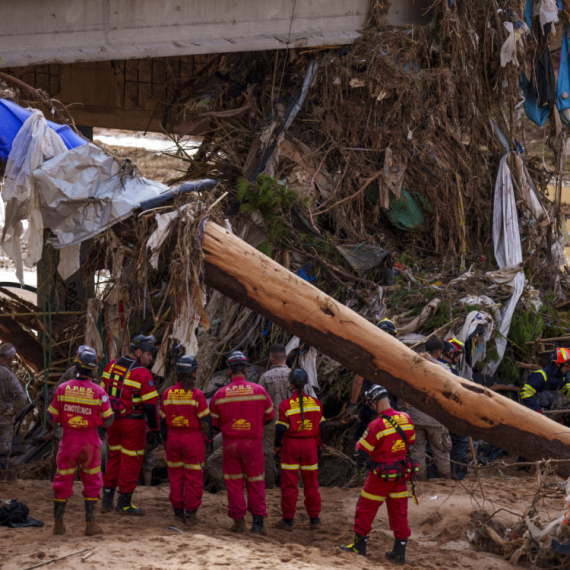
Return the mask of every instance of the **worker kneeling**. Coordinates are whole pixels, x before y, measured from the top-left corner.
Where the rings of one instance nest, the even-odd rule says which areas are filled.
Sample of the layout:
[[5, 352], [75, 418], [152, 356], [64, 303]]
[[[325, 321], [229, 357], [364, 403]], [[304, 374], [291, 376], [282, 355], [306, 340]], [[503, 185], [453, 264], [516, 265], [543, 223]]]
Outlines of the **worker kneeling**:
[[203, 467], [205, 460], [205, 438], [210, 451], [212, 439], [212, 426], [210, 412], [203, 392], [194, 387], [198, 365], [194, 357], [185, 354], [176, 361], [177, 383], [164, 392], [160, 411], [160, 424], [163, 440], [166, 444], [166, 454], [167, 466], [170, 483], [170, 501], [174, 511], [175, 518], [188, 526], [194, 526], [197, 522], [196, 513], [202, 502], [203, 488]]
[[318, 462], [321, 446], [324, 440], [326, 424], [323, 417], [321, 404], [317, 399], [304, 394], [304, 388], [308, 383], [308, 376], [302, 368], [295, 368], [289, 374], [289, 381], [293, 396], [279, 404], [279, 419], [276, 423], [275, 449], [274, 454], [276, 461], [281, 463], [281, 506], [283, 518], [276, 524], [277, 528], [292, 531], [298, 495], [298, 478], [300, 469], [304, 487], [305, 507], [310, 518], [310, 529], [317, 529], [320, 524], [321, 499], [318, 482]]
[[102, 529], [95, 522], [95, 508], [103, 483], [101, 471], [101, 461], [100, 448], [102, 444], [97, 429], [102, 426], [109, 427], [113, 422], [114, 416], [105, 390], [91, 381], [92, 375], [98, 364], [97, 358], [94, 352], [86, 350], [76, 355], [76, 378], [60, 385], [56, 391], [48, 411], [53, 418], [53, 426], [62, 425], [63, 434], [57, 457], [57, 471], [53, 481], [54, 499], [54, 515], [55, 523], [53, 534], [62, 535], [66, 532], [63, 520], [67, 500], [73, 493], [73, 484], [77, 467], [79, 466], [85, 501], [86, 523], [85, 535], [90, 536], [102, 533]]
[[370, 424], [357, 446], [357, 463], [360, 468], [370, 459], [371, 470], [365, 483], [356, 507], [354, 530], [355, 535], [353, 544], [340, 546], [344, 550], [366, 556], [366, 547], [373, 521], [380, 506], [386, 500], [390, 526], [394, 534], [395, 540], [393, 549], [386, 552], [386, 557], [400, 563], [404, 563], [407, 540], [411, 533], [408, 524], [408, 500], [407, 481], [413, 478], [417, 469], [417, 464], [408, 457], [407, 447], [415, 442], [415, 430], [412, 422], [407, 414], [391, 409], [386, 388], [376, 385], [365, 393], [365, 402], [380, 416]]

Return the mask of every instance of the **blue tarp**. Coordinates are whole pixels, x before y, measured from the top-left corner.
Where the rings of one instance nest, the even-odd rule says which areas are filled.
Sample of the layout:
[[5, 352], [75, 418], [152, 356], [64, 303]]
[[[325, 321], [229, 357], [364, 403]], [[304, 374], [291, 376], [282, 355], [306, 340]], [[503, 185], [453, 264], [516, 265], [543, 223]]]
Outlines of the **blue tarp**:
[[[30, 110], [25, 109], [14, 103], [0, 98], [0, 160], [6, 161], [11, 150], [13, 141], [23, 124], [32, 113]], [[77, 134], [67, 125], [60, 125], [47, 120], [49, 127], [56, 131], [63, 141], [66, 147], [70, 149], [86, 144], [88, 141]]]
[[570, 108], [570, 40], [569, 36], [570, 32], [570, 26], [566, 24], [563, 28], [560, 63], [557, 86], [557, 106], [560, 111]]

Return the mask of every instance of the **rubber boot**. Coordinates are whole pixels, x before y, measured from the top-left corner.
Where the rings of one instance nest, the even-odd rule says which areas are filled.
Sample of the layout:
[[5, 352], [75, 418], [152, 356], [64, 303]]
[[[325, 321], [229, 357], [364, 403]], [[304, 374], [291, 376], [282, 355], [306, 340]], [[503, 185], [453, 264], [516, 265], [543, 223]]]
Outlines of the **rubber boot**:
[[366, 557], [366, 549], [367, 543], [369, 536], [362, 536], [355, 533], [354, 538], [354, 543], [347, 545], [342, 545], [340, 548], [345, 551], [352, 552]]
[[133, 505], [131, 501], [133, 493], [119, 493], [119, 497], [115, 511], [119, 514], [123, 515], [138, 516], [145, 516], [145, 511]]
[[115, 489], [103, 488], [103, 492], [101, 508], [101, 513], [106, 513], [111, 512], [114, 508], [114, 503]]
[[184, 524], [185, 520], [184, 509], [180, 508], [174, 508], [174, 516], [177, 523]]
[[264, 517], [260, 515], [254, 515], [253, 517], [253, 521], [252, 526], [250, 532], [262, 535], [267, 535], [266, 531], [264, 527]]
[[399, 564], [405, 564], [405, 555], [407, 540], [403, 540], [395, 539], [393, 549], [386, 552], [386, 557], [390, 559]]
[[287, 531], [292, 532], [293, 528], [293, 519], [284, 519], [284, 518], [275, 524], [276, 528]]
[[194, 526], [198, 524], [197, 514], [197, 510], [189, 511], [191, 510], [186, 510], [185, 517], [185, 525], [189, 527], [190, 527]]
[[92, 500], [86, 499], [85, 502], [86, 526], [85, 533], [86, 536], [92, 536], [96, 535], [103, 534], [102, 528], [96, 523], [95, 518], [95, 511], [97, 500]]
[[321, 521], [320, 517], [313, 517], [315, 518], [310, 518], [310, 528], [311, 530], [315, 530], [319, 528], [321, 523]]
[[237, 533], [241, 533], [245, 532], [246, 528], [244, 519], [234, 519], [234, 522], [230, 530], [232, 532]]
[[54, 520], [55, 522], [53, 532], [54, 535], [64, 535], [66, 530], [63, 521], [66, 505], [66, 500], [62, 500], [54, 499]]

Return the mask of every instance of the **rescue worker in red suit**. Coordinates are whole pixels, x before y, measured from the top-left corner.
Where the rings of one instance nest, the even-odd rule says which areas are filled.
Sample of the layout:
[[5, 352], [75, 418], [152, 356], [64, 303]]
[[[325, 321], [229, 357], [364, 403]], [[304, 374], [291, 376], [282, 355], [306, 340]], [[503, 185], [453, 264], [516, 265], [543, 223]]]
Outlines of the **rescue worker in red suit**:
[[[271, 421], [275, 415], [272, 402], [266, 391], [260, 386], [245, 380], [248, 363], [247, 357], [240, 351], [233, 351], [227, 359], [231, 382], [217, 391], [210, 402], [210, 408], [213, 426], [220, 429], [223, 437], [223, 472], [228, 494], [228, 516], [234, 520], [231, 532], [245, 532], [245, 523], [244, 518], [247, 510], [253, 515], [252, 533], [266, 534], [263, 518], [267, 516], [265, 496], [263, 438], [263, 425]], [[247, 509], [244, 495], [244, 479], [247, 492]]]
[[102, 529], [96, 524], [94, 512], [103, 482], [101, 472], [101, 442], [98, 431], [101, 426], [109, 427], [113, 422], [114, 415], [104, 389], [90, 381], [98, 363], [95, 352], [84, 350], [75, 357], [76, 378], [61, 384], [56, 390], [51, 404], [48, 409], [54, 427], [63, 427], [63, 434], [56, 461], [57, 469], [53, 482], [54, 500], [54, 535], [62, 535], [66, 532], [63, 520], [67, 500], [73, 493], [73, 484], [77, 467], [79, 466], [85, 501], [86, 524], [85, 535], [90, 536], [102, 533]]
[[177, 383], [164, 392], [161, 403], [160, 418], [162, 438], [166, 445], [166, 454], [167, 466], [170, 483], [170, 501], [173, 508], [175, 518], [188, 526], [194, 526], [197, 522], [197, 511], [201, 504], [203, 492], [203, 466], [205, 462], [205, 439], [210, 453], [212, 438], [212, 425], [210, 411], [203, 392], [194, 387], [198, 365], [194, 356], [186, 355], [176, 360]]
[[[118, 486], [119, 496], [115, 510], [118, 514], [138, 516], [144, 516], [145, 512], [132, 504], [132, 498], [141, 470], [146, 443], [156, 447], [160, 442], [160, 436], [158, 414], [158, 394], [154, 385], [152, 373], [148, 369], [157, 350], [154, 337], [138, 335], [132, 339], [129, 356], [123, 356], [109, 363], [103, 373], [104, 388], [108, 396], [115, 415], [115, 421], [107, 433], [109, 454], [104, 480], [103, 498], [101, 513], [113, 511], [115, 490]], [[149, 429], [147, 434], [147, 421]]]
[[404, 563], [407, 540], [411, 533], [408, 523], [408, 499], [407, 480], [411, 478], [415, 470], [413, 463], [407, 456], [407, 447], [415, 442], [415, 432], [413, 424], [408, 415], [391, 408], [387, 390], [381, 386], [375, 384], [365, 395], [365, 401], [379, 417], [372, 421], [357, 445], [357, 466], [363, 466], [367, 461], [370, 465], [370, 471], [357, 504], [353, 529], [355, 533], [353, 544], [340, 546], [343, 550], [354, 552], [366, 556], [366, 546], [374, 518], [383, 502], [387, 503], [389, 523], [395, 538], [393, 549], [386, 552], [386, 557], [398, 563]]
[[279, 418], [276, 423], [275, 450], [274, 455], [276, 462], [281, 463], [281, 506], [283, 518], [275, 525], [278, 528], [292, 532], [298, 494], [299, 469], [304, 487], [305, 507], [310, 519], [310, 529], [317, 529], [320, 525], [321, 500], [318, 482], [318, 465], [324, 440], [326, 423], [323, 417], [322, 407], [318, 399], [305, 395], [304, 388], [308, 383], [308, 376], [302, 368], [295, 368], [289, 372], [289, 381], [293, 396], [282, 402], [279, 407]]

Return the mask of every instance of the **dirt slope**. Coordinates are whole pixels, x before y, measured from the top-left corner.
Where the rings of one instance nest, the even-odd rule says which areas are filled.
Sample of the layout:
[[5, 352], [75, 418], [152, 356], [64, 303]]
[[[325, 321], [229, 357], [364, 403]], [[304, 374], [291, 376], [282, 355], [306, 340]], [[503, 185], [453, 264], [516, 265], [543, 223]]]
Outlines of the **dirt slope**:
[[[226, 493], [205, 495], [201, 515], [206, 522], [183, 534], [168, 529], [174, 522], [168, 500], [169, 485], [137, 489], [135, 503], [147, 509], [147, 516], [143, 518], [120, 517], [113, 513], [98, 516], [106, 535], [92, 539], [83, 536], [84, 522], [80, 482], [76, 483], [75, 494], [69, 502], [66, 518], [67, 534], [61, 538], [52, 536], [52, 508], [50, 483], [46, 481], [17, 481], [13, 483], [0, 483], [0, 498], [17, 498], [30, 506], [31, 515], [47, 523], [44, 528], [10, 529], [0, 526], [0, 541], [2, 545], [1, 570], [16, 570], [94, 545], [94, 554], [82, 564], [79, 555], [57, 563], [51, 568], [97, 570], [112, 566], [123, 569], [158, 570], [230, 567], [250, 570], [281, 569], [286, 570], [338, 568], [369, 570], [393, 566], [384, 559], [384, 552], [392, 543], [385, 506], [379, 511], [369, 543], [369, 555], [366, 559], [340, 551], [337, 546], [350, 539], [354, 509], [360, 490], [344, 488], [323, 488], [323, 529], [311, 532], [300, 500], [295, 530], [290, 534], [270, 527], [280, 518], [279, 489], [268, 491], [268, 536], [236, 535], [229, 532], [230, 521], [226, 516]], [[526, 477], [507, 480], [500, 476], [486, 476], [483, 481], [484, 501], [472, 478], [461, 484], [443, 481], [420, 484], [420, 506], [410, 503], [410, 519], [413, 533], [410, 542], [407, 568], [437, 570], [442, 568], [483, 569], [502, 570], [513, 567], [501, 558], [484, 552], [476, 552], [468, 542], [465, 533], [470, 514], [483, 506], [490, 513], [502, 508], [515, 513], [522, 513], [532, 500], [535, 479]], [[554, 516], [561, 507], [562, 498], [557, 496], [543, 505]], [[500, 520], [510, 528], [517, 517], [503, 510], [499, 515]]]

